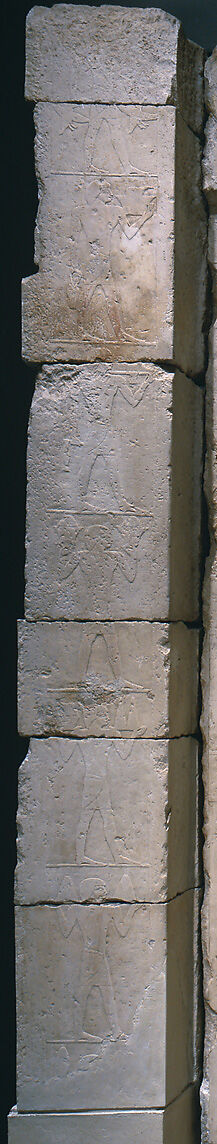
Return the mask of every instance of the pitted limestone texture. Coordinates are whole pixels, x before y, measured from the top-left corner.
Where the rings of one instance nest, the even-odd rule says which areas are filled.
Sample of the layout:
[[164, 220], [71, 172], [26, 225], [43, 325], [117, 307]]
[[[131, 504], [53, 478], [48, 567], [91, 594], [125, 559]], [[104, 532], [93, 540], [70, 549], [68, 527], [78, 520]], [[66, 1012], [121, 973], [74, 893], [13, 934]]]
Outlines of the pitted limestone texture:
[[[16, 877], [16, 899], [19, 903], [75, 901], [103, 901], [115, 899], [130, 901], [161, 902], [197, 885], [198, 873], [196, 862], [197, 798], [197, 765], [198, 747], [194, 738], [182, 738], [173, 740], [142, 740], [91, 739], [83, 741], [60, 738], [32, 739], [29, 752], [19, 771], [18, 853]], [[40, 805], [40, 830], [37, 817]], [[178, 796], [181, 785], [182, 799]]]
[[19, 732], [31, 738], [27, 757], [20, 770], [16, 883], [17, 1107], [9, 1116], [9, 1144], [140, 1144], [195, 1144], [198, 1113], [198, 1085], [200, 856], [198, 852], [198, 742], [201, 557], [201, 522], [207, 262], [207, 214], [200, 181], [204, 114], [202, 49], [186, 41], [178, 21], [159, 10], [57, 4], [52, 8], [35, 7], [27, 17], [26, 96], [35, 103], [35, 158], [39, 200], [35, 231], [35, 274], [23, 282], [23, 356], [40, 364], [30, 416], [28, 440], [25, 618], [19, 621], [18, 684]]
[[[196, 133], [202, 126], [202, 51], [186, 44], [178, 22], [155, 10], [134, 10], [132, 20], [128, 10], [57, 5], [51, 11], [34, 9], [28, 19], [26, 79], [27, 96], [36, 100], [36, 167], [39, 189], [39, 206], [36, 228], [35, 255], [39, 273], [23, 282], [23, 355], [29, 361], [94, 361], [96, 357], [106, 361], [175, 360], [178, 366], [191, 375], [201, 373], [204, 363], [203, 323], [206, 285], [206, 220], [200, 180], [201, 145]], [[118, 82], [112, 83], [111, 50], [114, 44]], [[158, 52], [163, 49], [162, 74], [158, 85]], [[85, 63], [84, 90], [81, 57]], [[191, 88], [190, 73], [195, 81]]]
[[196, 1126], [196, 1106], [195, 1095], [193, 1087], [188, 1087], [186, 1091], [164, 1111], [160, 1110], [133, 1111], [121, 1112], [115, 1111], [111, 1112], [81, 1113], [19, 1114], [14, 1108], [9, 1117], [9, 1144], [28, 1144], [31, 1138], [31, 1144], [59, 1144], [61, 1139], [61, 1144], [83, 1144], [87, 1139], [92, 1144], [109, 1144], [132, 1144], [132, 1139], [135, 1144], [174, 1144], [174, 1133], [177, 1144], [183, 1144], [183, 1140], [194, 1141]]
[[[191, 936], [194, 898], [190, 892], [181, 895], [167, 905], [39, 905], [16, 908], [16, 930], [18, 1007], [17, 1011], [18, 1051], [17, 1091], [19, 1111], [63, 1109], [101, 1109], [103, 1091], [105, 1107], [134, 1108], [160, 1107], [173, 1099], [193, 1081], [193, 958]], [[179, 1037], [175, 1059], [173, 1045], [177, 1021], [179, 1028]], [[167, 927], [173, 932], [173, 943], [167, 951]], [[167, 1078], [165, 1078], [165, 1055], [167, 1051]], [[165, 1021], [167, 1005], [170, 1017]], [[168, 968], [170, 972], [170, 981], [167, 987]]]
[[95, 364], [80, 367], [46, 366], [37, 381], [30, 417], [27, 465], [28, 476], [27, 499], [26, 572], [25, 610], [28, 619], [80, 619], [126, 619], [130, 617], [192, 621], [198, 618], [201, 511], [202, 433], [203, 394], [199, 387], [178, 372], [174, 376], [151, 364], [116, 366]]
[[204, 53], [201, 47], [186, 40], [179, 21], [172, 16], [156, 8], [130, 10], [125, 7], [104, 5], [100, 8], [59, 4], [50, 9], [33, 8], [28, 15], [26, 25], [26, 66], [25, 89], [26, 98], [35, 101], [92, 103], [125, 103], [163, 105], [177, 103], [187, 122], [199, 134], [203, 124], [203, 65]]
[[100, 736], [161, 738], [195, 734], [197, 727], [198, 653], [198, 631], [183, 624], [166, 624], [143, 622], [78, 623], [74, 621], [49, 623], [45, 622], [31, 623], [19, 621], [18, 707], [19, 730], [22, 735], [34, 734], [41, 736], [54, 733], [79, 737]]

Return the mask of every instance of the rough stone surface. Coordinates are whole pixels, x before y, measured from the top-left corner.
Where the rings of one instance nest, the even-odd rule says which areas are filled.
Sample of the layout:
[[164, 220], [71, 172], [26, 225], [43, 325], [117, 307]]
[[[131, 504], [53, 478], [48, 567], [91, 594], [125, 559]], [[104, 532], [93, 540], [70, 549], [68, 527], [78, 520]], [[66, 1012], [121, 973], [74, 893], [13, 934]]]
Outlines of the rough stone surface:
[[202, 912], [203, 971], [205, 1009], [205, 1033], [203, 1081], [201, 1091], [202, 1121], [202, 1144], [217, 1144], [217, 1110], [216, 1097], [217, 1063], [217, 913], [216, 905], [217, 897], [217, 832], [216, 828], [217, 812], [216, 750], [217, 732], [216, 706], [217, 686], [217, 551], [216, 547], [217, 535], [217, 391], [216, 382], [217, 360], [216, 286], [217, 254], [217, 203], [216, 199], [217, 181], [217, 152], [216, 135], [217, 93], [217, 57], [216, 49], [206, 65], [206, 87], [207, 109], [212, 112], [207, 124], [204, 163], [204, 188], [210, 205], [208, 254], [213, 281], [213, 318], [209, 339], [209, 362], [206, 385], [206, 449], [205, 488], [209, 513], [210, 553], [206, 563], [203, 608], [205, 634], [202, 665], [202, 689], [203, 699], [202, 720], [203, 742], [204, 824], [205, 841], [203, 854], [205, 881], [205, 891]]
[[19, 772], [18, 849], [18, 861], [16, 875], [16, 900], [23, 903], [118, 899], [125, 901], [163, 901], [193, 886], [197, 875], [196, 858], [197, 746], [195, 740], [183, 738], [169, 742], [164, 741], [98, 740], [73, 741], [61, 739], [31, 740], [30, 750]]
[[[201, 186], [201, 149], [203, 118], [203, 51], [186, 42], [178, 21], [159, 10], [58, 5], [51, 9], [35, 8], [27, 18], [26, 95], [37, 102], [35, 151], [39, 201], [35, 232], [35, 260], [39, 271], [23, 284], [23, 356], [28, 360], [46, 363], [36, 384], [29, 430], [25, 618], [19, 625], [19, 733], [34, 736], [20, 772], [16, 890], [17, 1026], [17, 1079], [18, 1111], [9, 1118], [9, 1144], [153, 1144], [196, 1144], [195, 1096], [198, 1089], [198, 921], [200, 905], [197, 818], [199, 590], [204, 345], [206, 281], [207, 225]], [[208, 1018], [216, 999], [213, 981], [205, 971]], [[206, 1032], [206, 1059], [210, 1043], [215, 1069], [215, 1040]], [[211, 967], [216, 951], [206, 943]], [[216, 241], [213, 209], [212, 241]]]
[[177, 119], [176, 142], [175, 221], [174, 280], [175, 285], [174, 300], [174, 361], [188, 374], [199, 374], [205, 369], [204, 344], [204, 327], [206, 319], [207, 259], [207, 223], [202, 195], [201, 180], [201, 167], [202, 153], [200, 145], [193, 133], [189, 130], [179, 115]]
[[217, 117], [217, 45], [213, 51], [212, 55], [207, 59], [205, 66], [205, 98], [206, 106], [208, 113], [212, 116]]
[[[207, 443], [205, 474], [205, 490], [208, 504], [211, 548], [211, 560], [207, 563], [208, 583], [209, 585], [209, 575], [213, 560], [215, 556], [217, 535], [217, 391], [215, 380], [217, 365], [217, 318], [216, 309], [215, 286], [217, 263], [215, 268], [215, 245], [212, 249], [212, 261], [211, 268], [214, 278], [213, 287], [213, 316], [214, 320], [210, 330], [209, 341], [209, 362], [207, 374], [206, 397], [206, 421]], [[216, 243], [217, 235], [217, 220], [214, 215], [213, 221], [216, 225], [211, 227], [212, 233]], [[209, 586], [205, 591], [205, 599], [209, 590]]]
[[[167, 905], [120, 905], [94, 906], [76, 905], [16, 907], [18, 1068], [17, 1085], [19, 1111], [47, 1110], [100, 1109], [103, 1101], [105, 1108], [159, 1107], [175, 1098], [193, 1079], [192, 1015], [193, 997], [193, 964], [192, 933], [193, 893], [188, 891]], [[173, 933], [173, 941], [167, 949], [167, 926]], [[167, 1050], [167, 1079], [164, 1073]], [[176, 1052], [174, 1058], [174, 1035], [176, 1039]]]
[[198, 374], [203, 369], [204, 349], [203, 325], [206, 282], [206, 219], [201, 192], [201, 150], [199, 141], [172, 107], [79, 106], [75, 104], [40, 105], [36, 110], [36, 164], [39, 188], [39, 206], [36, 228], [35, 256], [40, 272], [23, 282], [23, 353], [25, 358], [38, 361], [72, 360], [77, 361], [100, 359], [109, 361], [174, 360], [187, 374]]
[[202, 415], [203, 397], [200, 389], [178, 372], [174, 377], [153, 365], [111, 366], [98, 364], [84, 367], [46, 366], [37, 381], [30, 418], [27, 469], [28, 474], [27, 513], [25, 615], [30, 619], [88, 618], [95, 619], [161, 618], [197, 620], [199, 606], [200, 500], [202, 453]]
[[[144, 107], [140, 105], [109, 105], [64, 103], [56, 104], [38, 103], [34, 109], [35, 137], [35, 165], [41, 191], [54, 192], [53, 178], [64, 179], [63, 190], [67, 187], [66, 177], [79, 178], [82, 186], [82, 178], [103, 179], [127, 177], [141, 178], [145, 202], [146, 221], [152, 217], [151, 208], [156, 207], [156, 187], [159, 182], [159, 195], [164, 197], [164, 210], [169, 211], [169, 202], [174, 191], [174, 138], [175, 110], [171, 107]], [[43, 221], [41, 229], [41, 236], [36, 233], [36, 238], [42, 238], [42, 250], [36, 248], [36, 263], [46, 258], [49, 267], [49, 258], [55, 258], [53, 242], [57, 243], [61, 236], [63, 245], [67, 243], [67, 231], [63, 234], [64, 219], [60, 219], [58, 236], [53, 228], [53, 241], [50, 243], [50, 233], [43, 235]], [[166, 156], [164, 150], [166, 140], [170, 153]], [[144, 185], [146, 176], [148, 180], [147, 192]], [[155, 149], [152, 141], [155, 134]]]
[[188, 735], [196, 732], [197, 716], [198, 632], [181, 623], [172, 625], [143, 622], [104, 623], [46, 622], [30, 623], [20, 620], [19, 625], [19, 732], [24, 735], [60, 734], [81, 736], [154, 737]]
[[217, 120], [212, 115], [208, 119], [205, 130], [205, 147], [203, 163], [203, 179], [204, 191], [209, 201], [209, 203], [215, 207], [217, 190]]
[[203, 702], [202, 728], [203, 732], [203, 779], [205, 795], [204, 808], [204, 827], [205, 843], [203, 852], [205, 879], [205, 890], [202, 913], [203, 959], [203, 971], [205, 1006], [205, 1030], [204, 1073], [201, 1093], [202, 1115], [202, 1143], [210, 1142], [217, 1144], [216, 1080], [217, 1070], [217, 1057], [216, 1053], [217, 1033], [217, 927], [216, 900], [217, 885], [216, 876], [217, 844], [216, 818], [217, 796], [216, 761], [216, 738], [217, 728], [216, 724], [217, 662], [217, 638], [216, 625], [217, 603], [217, 561], [212, 542], [211, 557], [207, 563], [204, 594], [205, 637], [202, 668]]
[[117, 1112], [54, 1114], [17, 1114], [16, 1108], [12, 1110], [8, 1120], [9, 1138], [9, 1144], [36, 1144], [61, 1144], [88, 1144], [101, 1144], [174, 1144], [174, 1138], [177, 1144], [194, 1144], [196, 1125], [195, 1109], [196, 1103], [196, 1095], [193, 1087], [189, 1087], [166, 1111], [156, 1110]]
[[64, 102], [140, 103], [157, 105], [177, 102], [184, 117], [196, 131], [201, 131], [203, 120], [203, 49], [185, 40], [179, 21], [172, 16], [158, 9], [133, 9], [133, 15], [127, 8], [116, 6], [93, 7], [57, 4], [52, 9], [35, 7], [27, 16], [26, 29], [26, 76], [25, 91], [26, 97], [35, 101]]
[[[213, 271], [217, 269], [217, 221], [216, 214], [211, 210], [209, 217], [208, 240], [208, 258], [210, 266], [211, 272], [213, 275]], [[211, 326], [210, 346], [212, 340], [215, 341], [216, 335], [215, 323]], [[212, 293], [212, 297], [213, 309], [216, 313], [216, 302], [214, 288]], [[212, 358], [211, 358], [207, 373], [209, 378], [212, 365]], [[215, 284], [213, 281], [213, 287]], [[213, 383], [212, 388], [213, 390]]]
[[[36, 259], [39, 265], [39, 274], [25, 281], [23, 287], [23, 353], [41, 360], [93, 360], [97, 357], [110, 360], [136, 360], [142, 358], [171, 358], [173, 337], [173, 256], [175, 149], [175, 112], [173, 108], [149, 108], [81, 107], [67, 106], [36, 110], [36, 128], [39, 136], [36, 151], [40, 198], [36, 232]], [[50, 173], [49, 158], [52, 149], [55, 174]], [[66, 164], [69, 136], [69, 152]]]

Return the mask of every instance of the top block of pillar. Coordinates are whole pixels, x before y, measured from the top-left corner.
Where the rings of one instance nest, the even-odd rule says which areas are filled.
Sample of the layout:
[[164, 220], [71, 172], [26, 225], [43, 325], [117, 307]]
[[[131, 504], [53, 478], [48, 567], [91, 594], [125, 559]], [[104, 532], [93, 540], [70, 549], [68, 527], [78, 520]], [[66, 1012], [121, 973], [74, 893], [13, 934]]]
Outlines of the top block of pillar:
[[135, 103], [153, 105], [176, 104], [186, 120], [196, 132], [201, 130], [203, 117], [203, 49], [185, 40], [179, 20], [157, 8], [130, 8], [103, 5], [99, 6], [59, 4], [52, 8], [34, 7], [28, 14], [26, 28], [26, 77], [25, 90], [26, 98], [35, 101], [64, 102]]
[[39, 197], [35, 236], [35, 261], [39, 271], [23, 281], [23, 324], [22, 349], [24, 360], [40, 362], [135, 361], [171, 361], [191, 377], [202, 373], [204, 366], [204, 327], [206, 296], [206, 248], [207, 224], [201, 189], [201, 152], [200, 135], [203, 119], [203, 50], [186, 41], [178, 21], [156, 9], [57, 5], [52, 9], [36, 8], [28, 15], [26, 42], [26, 96], [35, 101], [35, 155]]

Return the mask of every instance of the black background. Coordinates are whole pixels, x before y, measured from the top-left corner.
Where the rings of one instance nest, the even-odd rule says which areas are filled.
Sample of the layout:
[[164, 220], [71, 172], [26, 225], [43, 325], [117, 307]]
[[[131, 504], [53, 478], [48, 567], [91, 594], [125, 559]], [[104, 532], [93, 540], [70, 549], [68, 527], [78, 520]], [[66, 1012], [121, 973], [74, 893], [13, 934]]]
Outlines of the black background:
[[[1, 663], [1, 696], [2, 704], [0, 728], [1, 758], [1, 807], [0, 926], [1, 956], [0, 979], [1, 991], [0, 1144], [5, 1144], [7, 1138], [6, 1113], [16, 1100], [15, 1072], [15, 998], [14, 975], [13, 885], [13, 875], [15, 860], [15, 823], [17, 792], [17, 769], [26, 752], [27, 741], [19, 740], [16, 729], [16, 618], [23, 615], [25, 503], [25, 466], [27, 423], [34, 385], [35, 371], [22, 363], [20, 352], [20, 279], [33, 272], [33, 244], [34, 222], [37, 206], [37, 189], [34, 175], [32, 109], [23, 99], [24, 69], [25, 18], [31, 4], [22, 0], [6, 4], [3, 0], [0, 9], [0, 28], [2, 48], [1, 78], [2, 82], [0, 147], [1, 165], [1, 324], [1, 489], [0, 493], [1, 515], [1, 620], [0, 631]], [[217, 42], [217, 0], [178, 0], [174, 3], [155, 5], [166, 9], [181, 19], [187, 36], [202, 44], [209, 53]]]

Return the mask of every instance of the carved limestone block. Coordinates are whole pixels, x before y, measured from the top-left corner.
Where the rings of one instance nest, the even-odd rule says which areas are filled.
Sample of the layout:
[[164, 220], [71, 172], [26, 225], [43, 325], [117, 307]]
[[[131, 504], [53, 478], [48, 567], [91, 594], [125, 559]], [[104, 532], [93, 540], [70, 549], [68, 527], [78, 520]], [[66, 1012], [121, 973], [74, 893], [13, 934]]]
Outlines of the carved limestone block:
[[196, 854], [197, 788], [197, 745], [194, 739], [184, 737], [177, 740], [120, 740], [98, 739], [74, 740], [60, 739], [31, 740], [30, 750], [19, 771], [18, 852], [16, 875], [16, 899], [19, 903], [78, 901], [100, 901], [116, 899], [127, 901], [164, 901], [193, 886], [197, 877]]
[[[167, 905], [40, 905], [16, 907], [18, 1065], [17, 1086], [19, 1111], [85, 1110], [102, 1108], [102, 1099], [106, 1109], [162, 1107], [178, 1095], [193, 1081], [193, 1036], [192, 1023], [194, 960], [192, 940], [194, 897], [191, 891], [177, 897]], [[174, 1053], [174, 1047], [177, 1025], [180, 1030]]]
[[27, 468], [28, 477], [27, 508], [25, 615], [30, 619], [88, 618], [95, 619], [161, 618], [197, 620], [199, 605], [199, 579], [203, 396], [199, 387], [178, 372], [174, 375], [147, 363], [138, 365], [46, 366], [37, 381], [30, 416]]
[[[186, 41], [178, 21], [159, 10], [58, 4], [51, 8], [35, 7], [27, 18], [26, 94], [35, 104], [35, 158], [39, 197], [35, 234], [35, 273], [23, 283], [23, 358], [42, 365], [29, 415], [25, 619], [19, 622], [18, 687], [20, 735], [31, 736], [28, 756], [20, 768], [16, 886], [17, 1104], [9, 1119], [9, 1144], [193, 1144], [198, 1132], [199, 957], [200, 859], [198, 852], [198, 665], [201, 640], [201, 503], [207, 267], [207, 218], [201, 183], [203, 124], [203, 51]], [[208, 1007], [217, 1003], [213, 977], [204, 975]], [[215, 941], [209, 951], [211, 971], [215, 962]], [[213, 696], [216, 671], [213, 658]]]
[[19, 625], [19, 681], [19, 732], [24, 735], [62, 734], [83, 737], [93, 736], [118, 737], [169, 737], [193, 734], [197, 726], [197, 693], [198, 631], [181, 624], [152, 623], [140, 621], [108, 623], [46, 622], [30, 623], [20, 620]]
[[[185, 43], [179, 24], [163, 13], [134, 10], [133, 22], [126, 10], [110, 11], [60, 5], [51, 11], [34, 9], [28, 20], [26, 76], [26, 95], [36, 100], [36, 166], [39, 188], [39, 206], [36, 228], [35, 258], [40, 271], [23, 282], [23, 356], [30, 361], [106, 361], [173, 360], [190, 375], [202, 372], [204, 359], [203, 325], [206, 283], [206, 218], [202, 196], [200, 172], [201, 148], [197, 135], [202, 125], [202, 51]], [[159, 32], [164, 61], [162, 73], [156, 66], [159, 55]], [[119, 72], [117, 82], [112, 81], [114, 58]], [[115, 57], [110, 56], [117, 36]], [[99, 36], [103, 35], [103, 44], [99, 49]], [[130, 74], [126, 71], [130, 52]], [[85, 53], [85, 39], [88, 35], [88, 47]]]
[[196, 1104], [194, 1087], [189, 1086], [186, 1091], [167, 1108], [163, 1110], [130, 1111], [124, 1112], [59, 1113], [18, 1114], [16, 1108], [10, 1113], [8, 1123], [8, 1136], [9, 1144], [31, 1144], [49, 1144], [74, 1144], [91, 1144], [116, 1144], [163, 1144], [174, 1144], [174, 1138], [177, 1144], [194, 1141], [196, 1129]]
[[81, 102], [155, 104], [160, 105], [177, 103], [190, 126], [199, 132], [203, 123], [203, 67], [204, 53], [202, 48], [186, 40], [179, 21], [172, 16], [158, 9], [134, 9], [130, 11], [125, 7], [103, 5], [100, 9], [96, 7], [56, 4], [52, 9], [35, 7], [27, 14], [26, 29], [26, 73], [25, 92], [26, 98], [34, 101], [63, 102]]
[[170, 358], [172, 353], [173, 331], [172, 301], [173, 289], [173, 246], [171, 239], [174, 229], [175, 110], [171, 108], [122, 107], [39, 104], [36, 109], [36, 163], [39, 185], [39, 206], [36, 229], [35, 258], [40, 272], [23, 284], [23, 356], [41, 360], [93, 360], [97, 358], [134, 361], [141, 358]]

